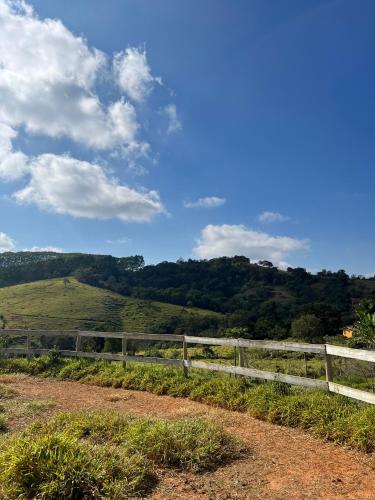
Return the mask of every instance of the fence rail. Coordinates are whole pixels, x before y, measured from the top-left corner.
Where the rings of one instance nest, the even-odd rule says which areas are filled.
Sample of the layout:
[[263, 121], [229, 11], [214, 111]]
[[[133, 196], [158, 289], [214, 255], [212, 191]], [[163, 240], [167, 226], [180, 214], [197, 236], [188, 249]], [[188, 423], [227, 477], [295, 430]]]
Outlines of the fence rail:
[[[265, 380], [275, 381], [312, 388], [317, 388], [375, 405], [375, 393], [365, 391], [353, 388], [333, 382], [332, 357], [346, 358], [370, 362], [375, 362], [375, 351], [361, 350], [327, 344], [292, 343], [263, 340], [227, 339], [167, 334], [154, 334], [123, 332], [113, 332], [46, 330], [35, 330], [5, 329], [0, 331], [0, 338], [5, 336], [20, 337], [26, 337], [26, 348], [0, 348], [0, 354], [15, 355], [39, 355], [48, 354], [51, 350], [31, 347], [31, 337], [62, 337], [72, 337], [76, 339], [76, 350], [60, 350], [62, 355], [70, 357], [81, 357], [128, 362], [128, 361], [178, 366], [182, 367], [185, 375], [188, 375], [189, 369], [194, 368], [227, 373]], [[244, 367], [245, 348], [275, 350], [306, 353], [322, 355], [325, 359], [326, 375], [325, 380], [315, 379], [276, 372], [272, 372]], [[188, 356], [188, 344], [202, 345], [231, 346], [239, 348], [239, 366], [228, 365], [190, 360]], [[182, 359], [175, 359], [132, 355], [128, 354], [127, 340], [174, 342], [182, 342]], [[81, 350], [81, 342], [84, 337], [93, 338], [113, 338], [122, 340], [122, 354], [89, 352]]]

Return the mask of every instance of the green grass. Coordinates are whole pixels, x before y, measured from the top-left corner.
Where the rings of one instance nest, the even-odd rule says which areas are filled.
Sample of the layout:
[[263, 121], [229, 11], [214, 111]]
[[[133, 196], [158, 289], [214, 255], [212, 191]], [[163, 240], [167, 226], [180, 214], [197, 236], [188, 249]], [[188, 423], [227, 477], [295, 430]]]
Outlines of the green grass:
[[198, 472], [209, 470], [237, 457], [243, 451], [239, 442], [228, 434], [219, 425], [200, 419], [187, 419], [171, 421], [130, 417], [110, 412], [61, 413], [49, 421], [35, 423], [20, 434], [3, 440], [0, 455], [0, 490], [5, 498], [41, 498], [45, 499], [66, 498], [111, 498], [116, 499], [140, 496], [152, 488], [157, 480], [155, 470], [161, 466]]
[[65, 279], [59, 278], [0, 288], [0, 296], [1, 312], [6, 317], [6, 328], [43, 329], [99, 329], [104, 326], [113, 330], [124, 330], [137, 332], [148, 331], [156, 324], [175, 316], [209, 316], [222, 317], [217, 313], [195, 308], [188, 308], [164, 303], [125, 297], [106, 290], [83, 284], [72, 278]]
[[62, 358], [57, 360], [51, 357], [42, 357], [37, 359], [8, 358], [0, 360], [0, 373], [20, 372], [44, 376], [52, 376], [65, 380], [75, 380], [87, 384], [147, 391], [161, 395], [166, 394], [177, 397], [183, 397], [228, 409], [246, 412], [257, 418], [281, 425], [303, 428], [318, 436], [371, 453], [375, 452], [375, 407], [366, 405], [341, 396], [299, 387], [293, 387], [280, 383], [261, 383], [240, 377], [236, 378], [228, 375], [196, 370], [192, 370], [189, 377], [185, 379], [180, 368], [134, 364], [130, 363], [125, 370], [120, 363], [82, 359], [75, 360]]

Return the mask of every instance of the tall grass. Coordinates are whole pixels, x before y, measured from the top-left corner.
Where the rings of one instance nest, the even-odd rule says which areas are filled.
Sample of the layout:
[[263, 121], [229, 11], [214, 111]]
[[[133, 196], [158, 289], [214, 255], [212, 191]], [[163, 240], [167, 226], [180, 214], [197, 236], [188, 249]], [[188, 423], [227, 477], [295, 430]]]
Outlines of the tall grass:
[[341, 396], [327, 393], [322, 391], [289, 386], [281, 383], [261, 383], [240, 377], [236, 378], [228, 375], [193, 370], [188, 378], [184, 377], [181, 369], [171, 367], [129, 364], [126, 369], [118, 362], [96, 361], [85, 359], [65, 359], [46, 356], [36, 359], [9, 358], [0, 360], [0, 372], [21, 372], [44, 376], [52, 376], [65, 380], [75, 380], [83, 383], [95, 385], [147, 391], [160, 395], [169, 395], [177, 397], [187, 397], [193, 400], [232, 410], [247, 412], [254, 417], [282, 425], [303, 428], [321, 437], [368, 452], [375, 452], [375, 407], [360, 403]]
[[11, 399], [17, 394], [14, 390], [1, 384], [0, 385], [0, 431], [1, 433], [6, 431], [7, 427], [5, 416], [1, 413], [5, 413], [5, 405], [1, 403], [6, 400]]
[[241, 450], [239, 443], [225, 432], [220, 426], [200, 419], [187, 419], [179, 421], [152, 420], [123, 416], [110, 412], [63, 413], [47, 422], [37, 422], [20, 434], [3, 441], [0, 456], [0, 492], [7, 498], [41, 498], [45, 499], [68, 498], [72, 499], [91, 498], [107, 498], [120, 499], [142, 495], [152, 488], [157, 479], [155, 467], [173, 467], [198, 472], [210, 469], [239, 454]]

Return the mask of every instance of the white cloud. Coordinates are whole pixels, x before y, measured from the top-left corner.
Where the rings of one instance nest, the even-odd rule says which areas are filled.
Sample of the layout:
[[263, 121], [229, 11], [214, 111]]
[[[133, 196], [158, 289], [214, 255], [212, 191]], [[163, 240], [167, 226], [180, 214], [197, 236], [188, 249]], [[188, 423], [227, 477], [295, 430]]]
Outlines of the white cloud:
[[168, 119], [168, 124], [167, 133], [168, 135], [178, 131], [182, 129], [182, 125], [177, 115], [177, 109], [175, 105], [173, 104], [172, 104], [165, 106], [164, 111]]
[[117, 179], [109, 178], [101, 166], [69, 157], [50, 154], [44, 154], [32, 160], [30, 167], [30, 182], [24, 187], [13, 195], [19, 203], [28, 204], [33, 203], [47, 211], [79, 217], [104, 219], [111, 218], [117, 218], [123, 221], [134, 222], [141, 222], [148, 221], [155, 215], [163, 212], [164, 208], [156, 191], [136, 190], [120, 184]]
[[206, 259], [223, 256], [244, 255], [255, 261], [260, 260], [270, 260], [276, 265], [285, 267], [285, 257], [294, 252], [309, 249], [308, 241], [282, 236], [273, 236], [266, 233], [252, 230], [247, 228], [243, 225], [225, 225], [208, 225], [202, 230], [200, 239], [198, 240], [197, 245], [194, 249], [194, 253], [200, 258]]
[[12, 141], [17, 135], [16, 131], [7, 125], [0, 123], [0, 179], [9, 180], [9, 181], [21, 178], [28, 170], [28, 157], [21, 152], [13, 150]]
[[[31, 134], [41, 134], [52, 138], [65, 137], [94, 150], [109, 150], [110, 157], [122, 158], [130, 171], [143, 173], [147, 170], [137, 162], [141, 159], [150, 159], [150, 145], [139, 139], [140, 125], [134, 105], [123, 97], [105, 105], [100, 99], [96, 89], [97, 82], [106, 78], [107, 83], [115, 83], [106, 55], [94, 48], [90, 47], [84, 38], [73, 34], [58, 20], [38, 18], [31, 7], [21, 0], [0, 0], [0, 180], [11, 181], [27, 178], [27, 184], [13, 195], [19, 203], [33, 203], [45, 210], [77, 217], [100, 218], [116, 218], [126, 221], [140, 222], [149, 220], [164, 209], [157, 192], [131, 188], [110, 177], [100, 165], [53, 154], [44, 154], [34, 157], [29, 157], [15, 148], [12, 142], [16, 139], [19, 130], [23, 130], [28, 140]], [[154, 77], [148, 64], [145, 52], [132, 47], [114, 57], [113, 68], [118, 85], [127, 96], [137, 102], [144, 100], [157, 82], [161, 85], [161, 79]]]
[[13, 251], [15, 248], [15, 243], [13, 239], [5, 233], [4, 232], [0, 232], [0, 253], [5, 252]]
[[[106, 71], [106, 56], [97, 49], [89, 47], [86, 40], [71, 33], [59, 20], [39, 19], [27, 5], [20, 1], [12, 1], [0, 0], [0, 121], [14, 128], [23, 126], [28, 133], [40, 133], [54, 138], [64, 136], [89, 147], [99, 149], [124, 148], [138, 142], [136, 134], [139, 127], [134, 108], [131, 104], [120, 100], [107, 106], [102, 103], [95, 91], [95, 85], [98, 79]], [[133, 75], [130, 68], [126, 76], [132, 85], [133, 80], [139, 78], [137, 73]]]
[[119, 86], [126, 94], [129, 98], [137, 102], [142, 102], [148, 96], [156, 82], [160, 84], [162, 83], [160, 77], [156, 77], [152, 76], [150, 68], [147, 61], [146, 52], [135, 48], [128, 48], [124, 51], [116, 54], [114, 58], [113, 65], [114, 74]]
[[200, 198], [196, 201], [193, 202], [189, 201], [185, 201], [184, 203], [184, 207], [187, 208], [215, 208], [223, 205], [226, 203], [226, 199], [221, 197], [213, 196], [209, 197], [206, 197]]
[[258, 220], [263, 223], [284, 222], [290, 220], [290, 217], [277, 212], [265, 211], [258, 216]]
[[62, 253], [65, 251], [64, 250], [58, 247], [51, 246], [41, 247], [37, 246], [33, 246], [33, 247], [24, 249], [23, 251], [28, 252], [47, 252]]

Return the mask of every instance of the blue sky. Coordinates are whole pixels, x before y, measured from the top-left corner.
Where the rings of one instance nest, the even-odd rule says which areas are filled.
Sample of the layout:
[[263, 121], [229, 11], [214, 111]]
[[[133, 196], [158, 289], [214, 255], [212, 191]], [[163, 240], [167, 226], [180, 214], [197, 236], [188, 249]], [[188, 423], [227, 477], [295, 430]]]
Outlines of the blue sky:
[[299, 265], [311, 270], [344, 268], [350, 273], [375, 274], [373, 217], [375, 83], [374, 56], [374, 1], [335, 1], [147, 0], [36, 0], [23, 4], [0, 0], [0, 251], [55, 247], [65, 250], [123, 255], [142, 254], [148, 263], [180, 258], [208, 258], [220, 255], [246, 254], [254, 261], [265, 258], [281, 266]]

